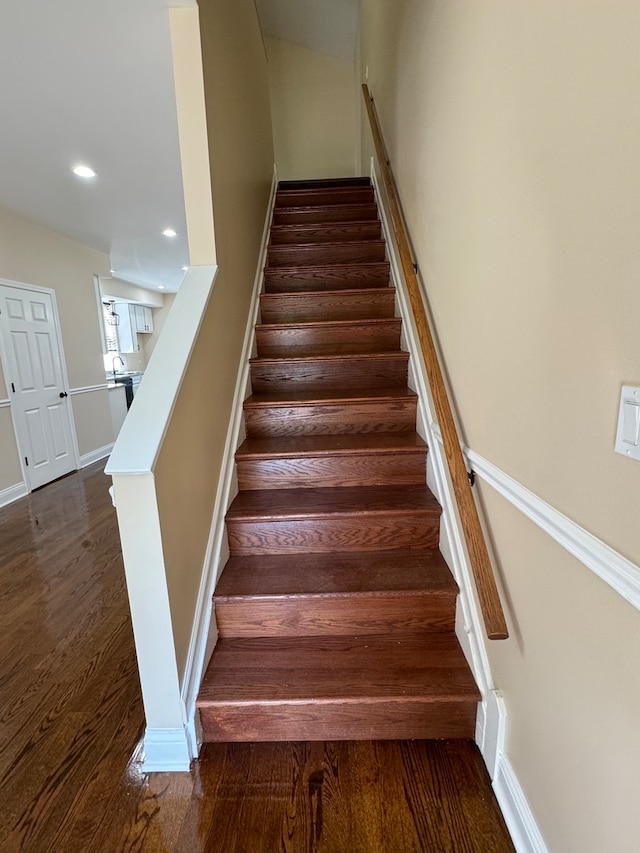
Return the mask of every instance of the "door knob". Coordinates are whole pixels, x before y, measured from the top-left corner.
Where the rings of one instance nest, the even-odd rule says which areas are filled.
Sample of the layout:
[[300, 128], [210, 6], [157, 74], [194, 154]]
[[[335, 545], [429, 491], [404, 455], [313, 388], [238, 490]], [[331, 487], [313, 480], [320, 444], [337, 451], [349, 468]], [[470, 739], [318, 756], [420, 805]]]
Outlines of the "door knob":
[[65, 398], [68, 396], [67, 392], [60, 392], [59, 395], [60, 398]]

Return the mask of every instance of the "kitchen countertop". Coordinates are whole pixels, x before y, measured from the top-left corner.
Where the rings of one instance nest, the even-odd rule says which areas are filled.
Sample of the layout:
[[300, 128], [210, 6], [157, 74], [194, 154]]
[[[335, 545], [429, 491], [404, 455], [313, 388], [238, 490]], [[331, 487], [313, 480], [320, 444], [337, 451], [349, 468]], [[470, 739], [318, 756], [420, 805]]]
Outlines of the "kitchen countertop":
[[111, 372], [106, 372], [106, 378], [107, 382], [113, 382], [119, 378], [126, 378], [136, 376], [142, 376], [144, 373], [144, 371], [120, 371], [115, 373]]

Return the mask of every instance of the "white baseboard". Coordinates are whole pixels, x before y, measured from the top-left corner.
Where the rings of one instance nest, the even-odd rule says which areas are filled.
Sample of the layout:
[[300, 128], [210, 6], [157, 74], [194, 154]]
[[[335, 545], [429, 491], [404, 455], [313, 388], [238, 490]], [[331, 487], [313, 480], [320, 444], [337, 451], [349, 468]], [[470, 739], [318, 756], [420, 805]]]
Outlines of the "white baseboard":
[[243, 437], [243, 402], [247, 395], [249, 379], [249, 360], [253, 343], [268, 242], [277, 182], [275, 166], [249, 312], [247, 322], [229, 426], [227, 433], [210, 533], [205, 556], [194, 620], [181, 692], [187, 719], [186, 725], [192, 751], [192, 757], [197, 757], [202, 741], [202, 735], [196, 711], [195, 703], [204, 671], [214, 647], [217, 636], [212, 600], [218, 577], [227, 555], [226, 544], [225, 513], [237, 490], [235, 474], [235, 453]]
[[510, 762], [504, 752], [498, 755], [497, 771], [493, 784], [494, 790], [517, 853], [548, 853], [548, 849], [544, 841], [520, 783]]
[[28, 495], [29, 491], [25, 482], [24, 481], [10, 487], [0, 490], [0, 507], [5, 506]]
[[113, 448], [114, 444], [112, 443], [96, 449], [80, 456], [80, 468], [84, 468], [109, 456]]
[[184, 728], [169, 728], [153, 729], [147, 728], [144, 737], [144, 749], [145, 755], [142, 767], [143, 772], [164, 772], [189, 771], [190, 767], [191, 757], [187, 732]]

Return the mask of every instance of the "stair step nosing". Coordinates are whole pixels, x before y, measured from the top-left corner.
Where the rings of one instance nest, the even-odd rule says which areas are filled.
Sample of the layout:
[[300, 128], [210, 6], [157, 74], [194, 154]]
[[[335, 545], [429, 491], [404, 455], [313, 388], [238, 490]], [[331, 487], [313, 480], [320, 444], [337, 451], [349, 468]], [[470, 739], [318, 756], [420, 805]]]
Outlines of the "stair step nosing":
[[385, 394], [377, 396], [320, 397], [304, 400], [300, 400], [294, 397], [287, 400], [254, 400], [248, 397], [244, 402], [244, 407], [251, 408], [285, 408], [309, 406], [325, 406], [360, 405], [364, 403], [378, 403], [392, 401], [399, 401], [412, 403], [417, 401], [417, 395], [395, 394]]
[[357, 326], [400, 326], [402, 321], [397, 317], [391, 317], [387, 318], [360, 318], [352, 320], [319, 320], [286, 322], [264, 323], [257, 323], [255, 327], [256, 331], [273, 331], [291, 329], [309, 330], [314, 328], [325, 329], [332, 327], [342, 329]]
[[369, 287], [358, 288], [329, 290], [280, 292], [270, 293], [264, 292], [260, 294], [260, 298], [264, 299], [277, 301], [283, 299], [289, 299], [293, 298], [298, 299], [320, 298], [325, 299], [334, 298], [338, 295], [341, 296], [352, 297], [358, 295], [367, 294], [375, 296], [389, 292], [395, 295], [395, 288], [389, 285], [387, 289], [378, 287], [377, 288]]
[[456, 597], [459, 591], [455, 585], [424, 589], [381, 590], [326, 592], [310, 591], [291, 593], [282, 592], [266, 593], [228, 593], [220, 594], [214, 593], [213, 599], [215, 603], [223, 605], [231, 603], [270, 603], [276, 601], [316, 600], [321, 601], [338, 599], [343, 600], [370, 598], [389, 598], [398, 599], [409, 598]]
[[394, 351], [396, 350], [387, 351], [381, 350], [381, 351], [370, 353], [356, 353], [326, 354], [314, 356], [307, 356], [257, 357], [250, 359], [250, 364], [260, 366], [260, 365], [277, 364], [275, 365], [285, 364], [289, 365], [329, 361], [336, 362], [358, 360], [367, 361], [378, 360], [382, 359], [387, 360], [391, 359], [403, 361], [409, 359], [409, 353], [402, 350]]
[[330, 241], [320, 244], [306, 242], [298, 243], [270, 245], [268, 249], [281, 249], [289, 251], [321, 248], [325, 251], [335, 247], [347, 247], [352, 248], [360, 246], [381, 245], [386, 247], [386, 242], [384, 238], [380, 237], [375, 238], [367, 238], [357, 241], [344, 241], [338, 240]]
[[461, 702], [480, 701], [481, 697], [478, 692], [466, 688], [456, 693], [449, 692], [426, 694], [407, 694], [396, 691], [365, 696], [359, 695], [350, 695], [331, 697], [304, 696], [268, 699], [264, 698], [220, 699], [202, 699], [199, 707], [210, 709], [221, 708], [245, 708], [251, 706], [269, 707], [298, 706], [361, 705], [368, 706], [385, 703], [420, 704], [431, 704], [447, 702]]
[[322, 221], [314, 223], [310, 222], [294, 223], [274, 223], [271, 227], [271, 232], [276, 231], [280, 231], [304, 229], [310, 230], [319, 228], [324, 229], [329, 229], [347, 227], [357, 228], [362, 226], [369, 227], [376, 224], [380, 224], [380, 219], [365, 219], [361, 220], [336, 220], [328, 222]]
[[303, 459], [322, 459], [337, 456], [342, 457], [375, 455], [376, 457], [419, 454], [427, 455], [428, 449], [426, 445], [422, 447], [418, 446], [408, 447], [400, 447], [392, 449], [358, 448], [322, 451], [303, 450], [297, 451], [287, 451], [255, 452], [251, 451], [237, 452], [235, 458], [239, 461], [269, 461]]
[[271, 515], [247, 511], [236, 511], [231, 516], [227, 515], [227, 523], [236, 524], [249, 524], [262, 523], [266, 524], [301, 521], [306, 522], [333, 519], [356, 519], [360, 517], [385, 517], [398, 515], [406, 517], [412, 515], [419, 515], [440, 516], [440, 507], [430, 506], [400, 507], [389, 506], [382, 508], [339, 510], [334, 509], [301, 511], [289, 510], [280, 510]]

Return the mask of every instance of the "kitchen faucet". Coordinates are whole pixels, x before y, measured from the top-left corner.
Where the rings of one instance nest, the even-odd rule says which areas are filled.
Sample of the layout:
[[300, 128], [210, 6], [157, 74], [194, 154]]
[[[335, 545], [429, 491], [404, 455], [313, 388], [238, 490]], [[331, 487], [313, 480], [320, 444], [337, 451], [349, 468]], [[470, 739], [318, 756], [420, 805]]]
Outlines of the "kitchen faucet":
[[123, 369], [126, 366], [124, 360], [118, 355], [116, 355], [112, 360], [112, 372], [114, 375], [117, 373], [115, 365], [115, 360], [119, 360]]

